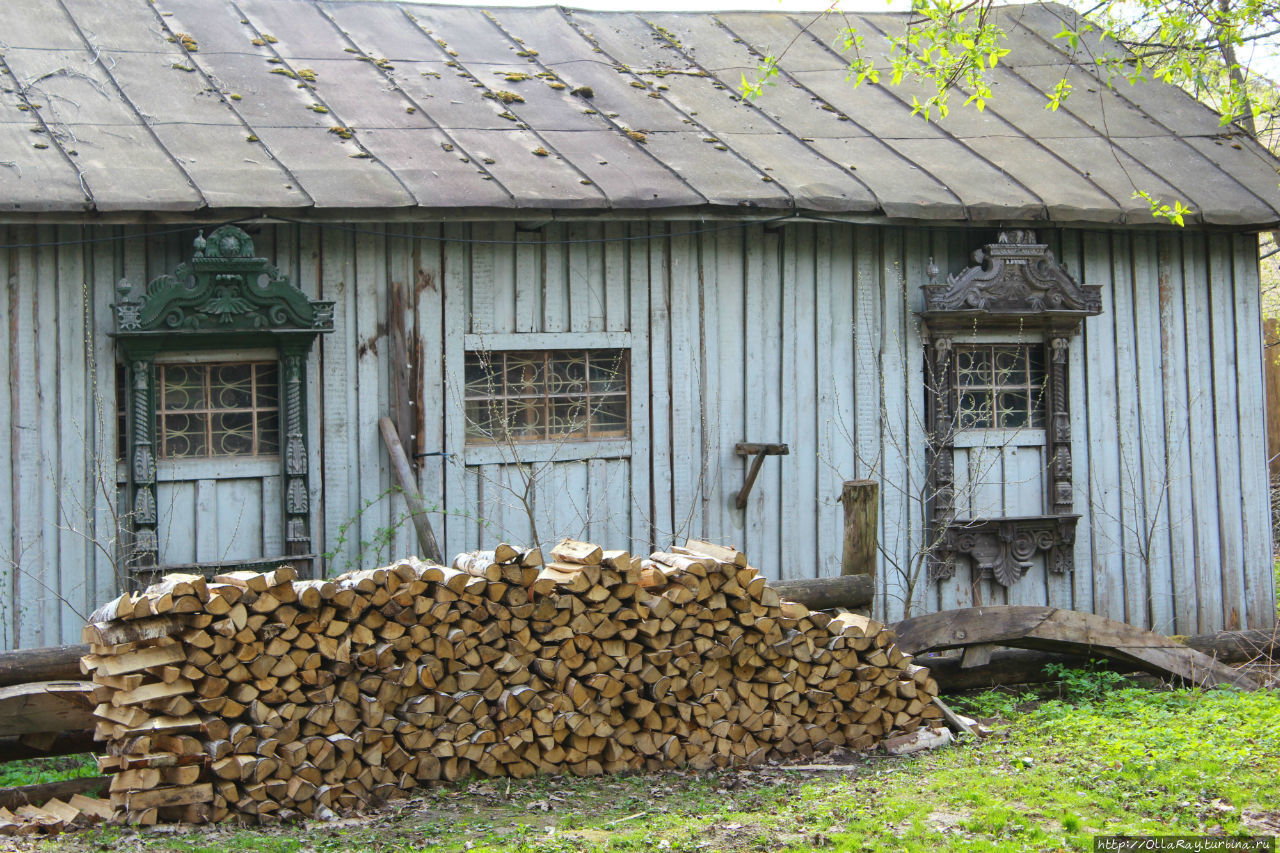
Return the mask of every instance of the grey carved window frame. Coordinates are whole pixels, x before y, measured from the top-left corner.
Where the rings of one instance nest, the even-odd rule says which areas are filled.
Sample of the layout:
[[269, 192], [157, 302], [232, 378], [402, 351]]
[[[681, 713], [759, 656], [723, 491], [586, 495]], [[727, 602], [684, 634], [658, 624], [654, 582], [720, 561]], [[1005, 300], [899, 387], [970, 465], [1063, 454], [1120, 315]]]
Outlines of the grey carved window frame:
[[274, 347], [280, 360], [280, 455], [284, 502], [282, 524], [287, 557], [311, 554], [306, 378], [308, 357], [317, 335], [333, 331], [333, 302], [311, 300], [265, 258], [256, 257], [251, 237], [234, 225], [222, 225], [208, 236], [197, 234], [192, 259], [141, 288], [122, 280], [117, 286], [114, 335], [126, 368], [127, 440], [124, 547], [126, 564], [137, 583], [145, 583], [160, 568], [156, 465], [156, 357], [163, 353]]
[[[972, 559], [976, 579], [990, 579], [1008, 587], [1023, 577], [1037, 554], [1044, 553], [1050, 572], [1068, 573], [1073, 570], [1073, 548], [1078, 515], [1074, 513], [1068, 365], [1070, 348], [1086, 317], [1102, 313], [1100, 286], [1079, 284], [1031, 230], [1005, 230], [993, 242], [972, 253], [974, 264], [938, 284], [938, 272], [931, 259], [924, 291], [924, 310], [919, 312], [925, 344], [928, 523], [927, 527], [929, 579], [937, 583], [954, 577], [959, 557]], [[1025, 343], [1028, 332], [1043, 336], [1045, 346], [1047, 418], [1048, 514], [1036, 516], [960, 519], [956, 517], [954, 471], [955, 402], [952, 395], [955, 341], [979, 331], [989, 340], [1007, 333], [1010, 343]]]

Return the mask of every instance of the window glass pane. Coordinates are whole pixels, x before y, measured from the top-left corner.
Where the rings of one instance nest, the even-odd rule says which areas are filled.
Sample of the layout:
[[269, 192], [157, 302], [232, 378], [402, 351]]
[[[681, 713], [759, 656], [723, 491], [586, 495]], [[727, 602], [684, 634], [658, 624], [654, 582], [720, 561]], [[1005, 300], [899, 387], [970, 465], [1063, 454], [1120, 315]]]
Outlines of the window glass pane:
[[184, 458], [203, 457], [208, 455], [206, 441], [207, 415], [203, 413], [183, 414], [165, 414], [161, 420], [163, 439], [161, 450], [161, 458]]
[[198, 366], [164, 365], [161, 370], [161, 394], [160, 407], [165, 410], [204, 409], [206, 403], [204, 389], [205, 371]]
[[543, 351], [470, 352], [466, 358], [466, 433], [468, 442], [587, 440], [595, 438], [622, 438], [629, 434], [628, 353], [624, 350], [551, 350]]
[[957, 418], [958, 429], [1018, 428], [1043, 427], [1045, 422], [1046, 393], [1043, 344], [986, 345], [958, 346], [954, 355], [956, 368], [954, 389]]
[[212, 445], [210, 455], [219, 456], [251, 455], [254, 451], [253, 413], [248, 411], [220, 412], [211, 414], [211, 435]]
[[546, 387], [545, 378], [546, 365], [544, 356], [539, 353], [507, 353], [504, 360], [505, 376], [505, 392], [507, 396], [544, 396]]
[[273, 409], [278, 406], [279, 384], [278, 366], [273, 363], [255, 365], [255, 386], [254, 390], [256, 407]]
[[209, 382], [210, 392], [210, 407], [214, 409], [244, 409], [253, 407], [253, 366], [248, 364], [211, 365]]
[[258, 411], [257, 416], [257, 427], [258, 455], [275, 455], [279, 453], [279, 436], [278, 413], [274, 411]]
[[273, 455], [279, 452], [279, 368], [275, 362], [226, 362], [220, 363], [159, 364], [156, 368], [159, 397], [157, 404], [160, 456], [169, 459], [245, 455]]

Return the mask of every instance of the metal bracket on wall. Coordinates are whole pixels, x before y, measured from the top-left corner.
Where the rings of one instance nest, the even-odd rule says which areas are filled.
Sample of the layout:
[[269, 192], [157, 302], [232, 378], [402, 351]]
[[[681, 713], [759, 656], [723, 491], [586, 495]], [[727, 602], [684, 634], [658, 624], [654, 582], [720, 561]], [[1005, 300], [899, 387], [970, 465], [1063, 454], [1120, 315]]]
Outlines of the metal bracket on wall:
[[785, 444], [736, 443], [735, 448], [735, 454], [742, 457], [754, 456], [743, 486], [736, 497], [735, 504], [736, 509], [745, 509], [749, 495], [766, 456], [777, 455], [789, 455], [789, 447]]

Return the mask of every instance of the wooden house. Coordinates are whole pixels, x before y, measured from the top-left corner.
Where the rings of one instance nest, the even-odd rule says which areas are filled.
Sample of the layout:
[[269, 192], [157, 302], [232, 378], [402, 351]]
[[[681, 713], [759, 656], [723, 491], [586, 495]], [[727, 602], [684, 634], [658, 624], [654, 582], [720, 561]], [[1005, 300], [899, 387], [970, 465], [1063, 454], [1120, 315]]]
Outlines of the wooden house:
[[[419, 550], [377, 424], [392, 417], [445, 552], [570, 535], [639, 551], [687, 535], [738, 545], [773, 578], [839, 573], [842, 480], [880, 482], [877, 611], [886, 616], [987, 603], [1051, 603], [1182, 634], [1275, 623], [1264, 427], [1256, 232], [1280, 223], [1276, 163], [1267, 152], [1177, 89], [1153, 83], [1107, 87], [1091, 64], [1088, 39], [1075, 54], [1058, 38], [1067, 9], [1042, 3], [999, 9], [1011, 52], [993, 72], [991, 104], [929, 123], [911, 115], [912, 87], [851, 86], [835, 20], [772, 13], [654, 14], [438, 6], [344, 0], [5, 0], [0, 9], [0, 267], [8, 272], [0, 344], [11, 362], [0, 420], [0, 644], [33, 647], [77, 640], [83, 614], [127, 584], [167, 568], [295, 560], [306, 572], [335, 573]], [[768, 50], [786, 47], [776, 84], [750, 103], [736, 89]], [[789, 454], [765, 457], [743, 507], [737, 501], [750, 463], [740, 444], [787, 444]], [[904, 18], [889, 14], [853, 17], [873, 52]], [[1193, 208], [1182, 228], [1154, 218], [1136, 191]], [[1058, 111], [1046, 110], [1043, 92], [1065, 78], [1074, 92]]]

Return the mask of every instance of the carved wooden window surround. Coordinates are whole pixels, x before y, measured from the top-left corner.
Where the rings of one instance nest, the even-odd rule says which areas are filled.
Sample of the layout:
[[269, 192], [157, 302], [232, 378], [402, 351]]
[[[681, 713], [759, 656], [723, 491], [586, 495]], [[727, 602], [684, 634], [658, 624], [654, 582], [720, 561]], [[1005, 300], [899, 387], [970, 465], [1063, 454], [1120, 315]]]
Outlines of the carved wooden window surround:
[[[1073, 546], [1078, 515], [1074, 513], [1067, 368], [1069, 348], [1085, 317], [1101, 313], [1100, 287], [1078, 284], [1030, 230], [1001, 231], [996, 242], [973, 252], [974, 265], [938, 284], [938, 271], [931, 259], [924, 288], [923, 333], [926, 346], [928, 453], [927, 461], [929, 576], [934, 582], [954, 577], [958, 557], [970, 557], [977, 577], [993, 579], [1007, 587], [1021, 578], [1037, 554], [1044, 553], [1051, 572], [1064, 573], [1073, 571]], [[1001, 428], [997, 396], [1003, 391], [1019, 393], [1030, 408], [1026, 424], [1013, 417], [1004, 426], [1045, 428], [1049, 513], [1037, 516], [957, 518], [954, 460], [956, 429]], [[988, 384], [972, 373], [974, 354], [986, 349], [992, 359], [1022, 350], [1027, 361], [1021, 370], [1009, 360], [1005, 377], [1000, 377], [993, 363]], [[992, 402], [984, 423], [981, 407], [961, 397], [975, 385], [991, 393]], [[960, 424], [964, 401], [969, 409], [970, 422]], [[1042, 405], [1043, 423], [1035, 425], [1036, 409]], [[1039, 361], [1041, 376], [1031, 376], [1035, 361]], [[977, 332], [982, 334], [982, 344], [969, 344]], [[964, 375], [957, 362], [969, 358]]]
[[[316, 335], [333, 331], [333, 302], [312, 301], [265, 259], [256, 257], [251, 237], [236, 226], [224, 225], [205, 238], [202, 232], [195, 240], [192, 259], [141, 288], [121, 280], [115, 310], [116, 338], [124, 360], [127, 498], [126, 562], [142, 582], [160, 566], [157, 496], [156, 459], [165, 454], [157, 421], [161, 395], [160, 375], [180, 366], [156, 361], [159, 354], [246, 350], [274, 344], [279, 361], [265, 370], [253, 367], [248, 408], [253, 420], [274, 415], [275, 448], [269, 452], [280, 457], [284, 502], [282, 522], [288, 557], [311, 553], [305, 378], [307, 359]], [[208, 396], [208, 375], [202, 381], [202, 406], [211, 411], [218, 408]], [[261, 452], [262, 431], [255, 429], [252, 438], [254, 452]], [[188, 366], [201, 372], [219, 365], [203, 361]], [[276, 389], [255, 389], [258, 381], [278, 383]]]

